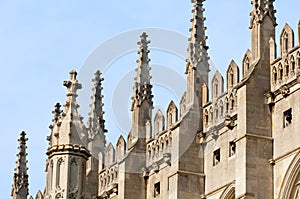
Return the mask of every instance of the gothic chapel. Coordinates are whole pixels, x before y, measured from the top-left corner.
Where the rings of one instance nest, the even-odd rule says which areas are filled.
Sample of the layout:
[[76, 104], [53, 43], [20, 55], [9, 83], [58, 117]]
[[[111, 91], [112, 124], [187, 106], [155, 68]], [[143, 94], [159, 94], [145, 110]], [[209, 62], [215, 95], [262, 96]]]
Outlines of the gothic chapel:
[[[210, 71], [204, 12], [203, 0], [192, 0], [194, 5], [191, 32], [188, 42], [188, 55], [186, 63], [186, 73], [187, 83], [186, 90], [178, 106], [171, 100], [165, 114], [159, 110], [152, 116], [153, 100], [148, 46], [150, 42], [146, 33], [142, 33], [138, 46], [138, 57], [132, 102], [132, 126], [127, 138], [120, 136], [115, 146], [106, 142], [106, 133], [102, 99], [102, 78], [99, 70], [95, 73], [91, 107], [88, 123], [84, 124], [78, 112], [77, 91], [81, 86], [77, 79], [77, 71], [71, 71], [69, 80], [62, 83], [67, 89], [67, 99], [63, 107], [58, 102], [54, 107], [52, 124], [50, 125], [49, 146], [47, 150], [46, 173], [46, 187], [36, 194], [35, 199], [173, 199], [293, 199], [300, 198], [300, 126], [299, 122], [300, 118], [300, 21], [297, 28], [298, 36], [287, 23], [281, 31], [280, 39], [275, 37], [276, 22], [274, 0], [252, 0], [252, 9], [250, 22], [251, 36], [251, 50], [246, 50], [240, 67], [233, 59], [229, 64], [225, 77], [226, 85], [224, 90], [224, 77], [217, 71], [210, 82], [208, 76]], [[26, 133], [22, 132], [19, 139], [19, 150], [11, 193], [12, 199], [27, 199], [29, 195], [28, 190], [28, 178], [26, 162]]]

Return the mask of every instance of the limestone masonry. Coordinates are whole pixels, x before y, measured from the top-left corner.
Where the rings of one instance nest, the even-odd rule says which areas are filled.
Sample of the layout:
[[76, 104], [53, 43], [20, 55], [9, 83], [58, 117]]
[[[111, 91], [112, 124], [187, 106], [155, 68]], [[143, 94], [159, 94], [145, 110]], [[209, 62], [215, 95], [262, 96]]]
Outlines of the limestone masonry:
[[[95, 73], [91, 107], [88, 123], [84, 124], [77, 110], [76, 93], [81, 86], [77, 79], [77, 71], [71, 71], [69, 80], [62, 83], [67, 89], [67, 100], [63, 107], [58, 102], [54, 107], [50, 134], [47, 138], [49, 145], [47, 150], [46, 175], [46, 186], [43, 192], [39, 191], [34, 199], [153, 199], [235, 199], [300, 199], [300, 46], [300, 20], [298, 27], [298, 37], [294, 37], [294, 30], [286, 23], [279, 38], [275, 39], [276, 16], [275, 18], [274, 0], [253, 0], [250, 24], [251, 34], [251, 50], [246, 50], [241, 66], [241, 73], [237, 63], [231, 60], [226, 73], [226, 87], [224, 91], [224, 80], [220, 73], [216, 71], [209, 85], [209, 61], [203, 4], [204, 0], [192, 0], [194, 6], [191, 33], [188, 43], [188, 56], [186, 62], [187, 87], [178, 107], [171, 101], [165, 114], [159, 110], [152, 116], [153, 101], [148, 48], [149, 42], [147, 33], [142, 33], [138, 46], [138, 56], [132, 103], [132, 127], [127, 138], [120, 136], [115, 146], [106, 142], [106, 133], [102, 99], [102, 78], [99, 70]], [[19, 151], [13, 180], [12, 199], [28, 199], [28, 181], [26, 153], [26, 133], [22, 132], [19, 139]], [[280, 47], [277, 55], [276, 40]]]

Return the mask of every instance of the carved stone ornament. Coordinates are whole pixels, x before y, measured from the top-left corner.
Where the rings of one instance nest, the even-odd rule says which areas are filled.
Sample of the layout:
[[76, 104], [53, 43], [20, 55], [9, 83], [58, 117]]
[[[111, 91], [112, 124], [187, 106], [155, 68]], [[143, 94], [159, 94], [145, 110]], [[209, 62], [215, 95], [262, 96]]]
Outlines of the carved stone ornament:
[[284, 85], [280, 88], [280, 92], [284, 98], [285, 97], [288, 96], [290, 92], [289, 87], [285, 85]]
[[202, 132], [197, 134], [197, 139], [198, 143], [202, 145], [204, 142], [206, 135], [207, 134]]
[[224, 124], [227, 128], [232, 129], [234, 128], [234, 122], [233, 118], [228, 115], [225, 117]]

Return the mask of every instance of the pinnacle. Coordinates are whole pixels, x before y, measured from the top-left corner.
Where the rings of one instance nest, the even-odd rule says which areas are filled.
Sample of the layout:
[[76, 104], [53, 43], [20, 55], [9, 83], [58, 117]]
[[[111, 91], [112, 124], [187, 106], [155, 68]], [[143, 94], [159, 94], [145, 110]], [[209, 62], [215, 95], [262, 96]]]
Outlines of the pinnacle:
[[95, 75], [94, 79], [91, 80], [94, 84], [94, 85], [92, 89], [93, 93], [91, 97], [92, 101], [91, 105], [90, 103], [91, 110], [89, 114], [88, 127], [89, 131], [88, 133], [90, 137], [98, 132], [108, 132], [105, 128], [105, 121], [103, 118], [104, 113], [103, 108], [104, 105], [102, 101], [103, 97], [102, 93], [102, 82], [104, 79], [100, 77], [102, 73], [98, 70], [99, 71], [96, 71], [94, 75]]
[[148, 49], [148, 44], [151, 42], [146, 38], [149, 36], [144, 31], [140, 37], [142, 39], [137, 43], [139, 46], [139, 52], [138, 50], [139, 57], [137, 61], [138, 65], [136, 69], [135, 70], [137, 74], [135, 78], [134, 77], [135, 82], [134, 87], [134, 96], [132, 97], [133, 101], [132, 108], [135, 106], [139, 106], [142, 102], [144, 99], [148, 100], [152, 103], [152, 92], [151, 90], [152, 86], [150, 82], [151, 76], [150, 77], [150, 72], [151, 68], [149, 66], [150, 59], [149, 59], [148, 55], [150, 51]]
[[271, 19], [272, 20], [274, 25], [276, 26], [277, 24], [275, 15], [276, 11], [274, 8], [274, 1], [276, 0], [252, 0], [251, 2], [253, 9], [251, 13], [250, 12], [251, 19], [250, 24], [250, 28], [251, 30], [255, 23], [260, 23], [263, 21], [264, 17], [268, 15]]
[[[19, 150], [18, 154], [17, 155], [18, 158], [17, 158], [14, 176], [13, 180], [12, 191], [12, 196], [16, 196], [21, 192], [26, 194], [27, 196], [28, 194], [28, 176], [27, 172], [28, 168], [27, 169], [27, 164], [26, 155], [27, 157], [26, 148], [27, 148], [26, 143], [28, 139], [27, 137], [26, 139], [26, 133], [23, 131], [22, 131], [18, 140], [19, 144], [18, 148]], [[21, 190], [22, 188], [22, 192]]]
[[194, 3], [194, 7], [192, 11], [193, 15], [193, 16], [192, 20], [191, 18], [192, 26], [189, 31], [191, 32], [191, 36], [188, 41], [189, 41], [189, 45], [188, 50], [189, 56], [187, 60], [186, 73], [187, 74], [189, 70], [193, 69], [197, 69], [202, 61], [203, 62], [204, 62], [206, 66], [206, 71], [209, 71], [208, 64], [209, 57], [207, 51], [209, 47], [206, 44], [207, 37], [205, 33], [206, 29], [205, 24], [206, 17], [205, 19], [204, 14], [205, 9], [203, 7], [203, 2], [206, 0], [192, 0], [192, 3]]

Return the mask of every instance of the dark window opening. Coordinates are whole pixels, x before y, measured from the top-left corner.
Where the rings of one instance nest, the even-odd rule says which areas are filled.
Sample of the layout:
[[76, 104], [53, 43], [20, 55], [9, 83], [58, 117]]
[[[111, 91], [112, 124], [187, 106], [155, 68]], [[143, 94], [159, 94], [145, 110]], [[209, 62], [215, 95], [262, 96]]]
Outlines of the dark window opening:
[[292, 122], [292, 109], [291, 108], [287, 110], [283, 113], [283, 127], [285, 127], [289, 126]]
[[160, 182], [158, 182], [154, 184], [154, 197], [158, 196], [159, 194], [160, 196]]
[[217, 165], [220, 161], [220, 149], [218, 149], [214, 151], [213, 154], [213, 166]]
[[233, 141], [232, 140], [229, 144], [229, 157], [233, 156], [234, 154], [235, 156], [236, 150], [236, 143]]

